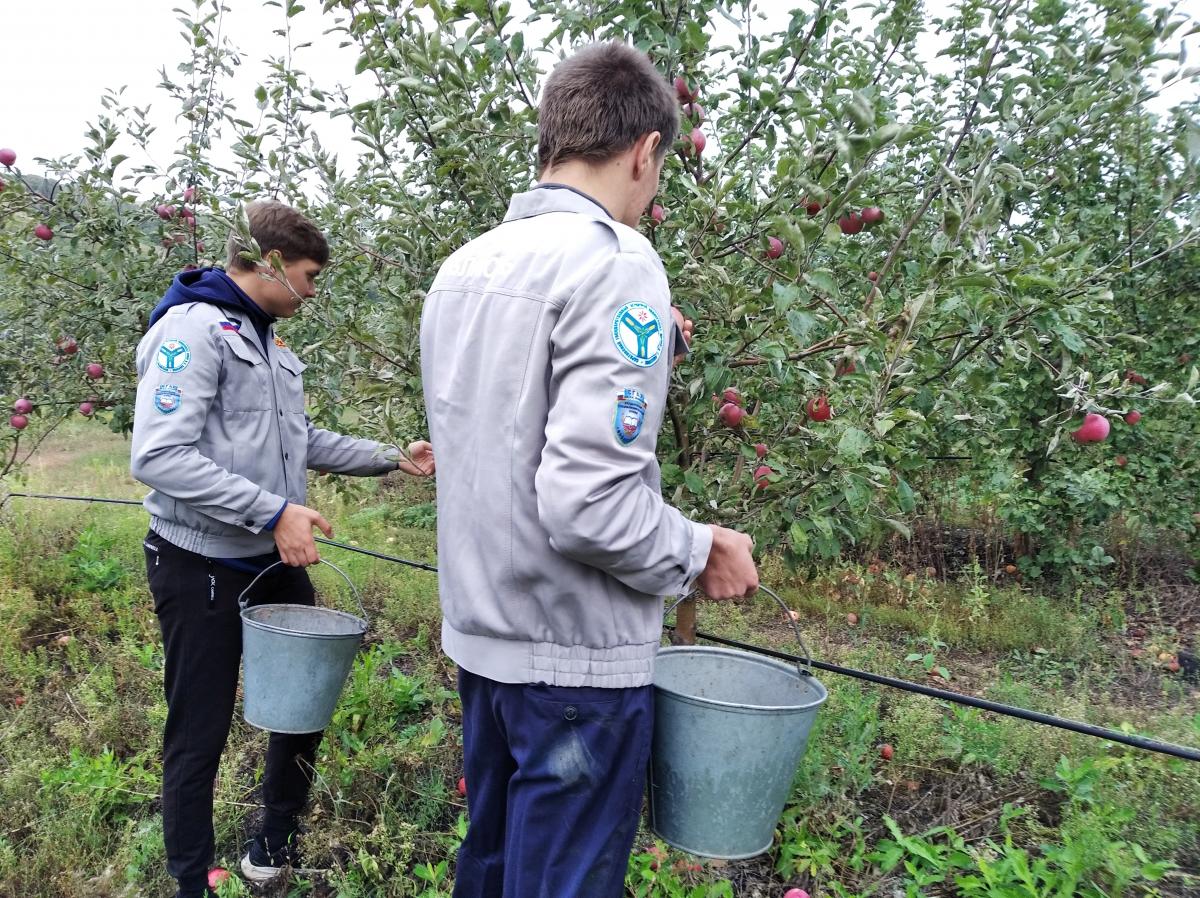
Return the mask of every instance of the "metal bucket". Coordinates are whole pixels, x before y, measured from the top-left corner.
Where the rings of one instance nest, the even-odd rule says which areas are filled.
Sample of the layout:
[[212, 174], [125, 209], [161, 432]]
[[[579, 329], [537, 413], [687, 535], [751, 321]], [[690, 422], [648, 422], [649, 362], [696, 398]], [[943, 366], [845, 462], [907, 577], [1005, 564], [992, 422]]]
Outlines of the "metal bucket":
[[357, 601], [362, 618], [328, 608], [296, 604], [266, 604], [247, 607], [247, 594], [263, 575], [282, 561], [263, 570], [239, 596], [243, 638], [244, 718], [250, 725], [273, 732], [298, 734], [319, 732], [328, 725], [368, 625], [358, 590], [343, 571], [328, 561], [321, 560], [344, 577]]
[[696, 855], [725, 859], [749, 858], [769, 850], [819, 707], [829, 694], [809, 670], [755, 654], [725, 648], [688, 646], [664, 648], [658, 652], [655, 671], [655, 718], [650, 777], [650, 827], [666, 843]]

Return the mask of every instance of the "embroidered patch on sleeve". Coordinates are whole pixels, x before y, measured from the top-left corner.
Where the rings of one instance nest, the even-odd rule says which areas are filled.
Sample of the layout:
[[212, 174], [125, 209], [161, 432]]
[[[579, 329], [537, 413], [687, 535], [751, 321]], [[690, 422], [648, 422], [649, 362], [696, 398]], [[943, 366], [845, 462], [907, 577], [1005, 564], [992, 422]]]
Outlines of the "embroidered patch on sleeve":
[[659, 315], [650, 305], [641, 301], [631, 301], [620, 307], [613, 318], [612, 337], [617, 348], [624, 358], [638, 367], [645, 368], [653, 366], [662, 354], [664, 343], [664, 335]]
[[154, 406], [162, 414], [171, 414], [178, 410], [181, 404], [181, 390], [178, 386], [171, 384], [161, 384], [154, 392]]
[[191, 359], [191, 353], [186, 343], [180, 340], [171, 339], [163, 342], [156, 353], [156, 363], [160, 370], [169, 373], [179, 373], [187, 367]]
[[240, 332], [240, 322], [225, 320], [223, 320], [218, 323], [222, 331], [233, 332]]
[[277, 335], [274, 338], [274, 343], [278, 348], [283, 349], [287, 349], [287, 346], [283, 340]]
[[616, 402], [616, 409], [614, 417], [614, 431], [621, 445], [629, 445], [638, 437], [641, 432], [644, 421], [646, 408], [646, 402], [644, 394], [637, 389], [626, 388], [618, 394]]

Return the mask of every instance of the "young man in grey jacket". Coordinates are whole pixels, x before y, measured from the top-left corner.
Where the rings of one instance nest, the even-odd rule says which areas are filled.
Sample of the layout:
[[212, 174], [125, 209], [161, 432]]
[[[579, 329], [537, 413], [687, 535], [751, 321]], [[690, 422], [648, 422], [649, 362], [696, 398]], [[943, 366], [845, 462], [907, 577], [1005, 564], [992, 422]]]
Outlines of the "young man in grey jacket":
[[658, 189], [663, 160], [678, 131], [678, 100], [645, 55], [619, 43], [586, 48], [554, 69], [539, 106], [539, 185], [514, 197], [503, 223], [453, 254], [442, 266], [425, 300], [421, 332], [422, 370], [428, 418], [442, 476], [438, 494], [438, 546], [443, 648], [459, 667], [470, 827], [457, 859], [455, 898], [618, 898], [637, 824], [652, 730], [652, 674], [661, 635], [664, 596], [682, 594], [696, 584], [712, 599], [752, 594], [758, 583], [748, 536], [689, 520], [662, 500], [655, 446], [667, 401], [672, 355], [686, 350], [660, 259], [636, 227]]
[[[313, 526], [332, 536], [331, 527], [318, 512], [306, 506], [306, 468], [374, 477], [399, 469], [422, 476], [434, 472], [429, 442], [411, 442], [403, 459], [399, 449], [314, 428], [305, 413], [301, 362], [272, 330], [275, 320], [295, 316], [304, 300], [315, 295], [315, 280], [330, 255], [324, 235], [297, 211], [278, 202], [260, 201], [247, 207], [250, 230], [265, 259], [281, 261], [283, 273], [242, 260], [236, 237], [230, 241], [227, 272], [213, 267], [179, 274], [155, 310], [137, 351], [138, 385], [132, 448], [132, 475], [153, 489], [144, 500], [152, 521], [144, 543], [149, 583], [164, 642], [167, 713], [163, 751], [163, 819], [168, 871], [179, 883], [178, 898], [205, 896], [208, 868], [213, 858], [213, 781], [232, 720], [241, 649], [238, 596], [264, 569], [273, 568], [255, 586], [248, 602], [314, 603], [313, 587], [303, 567], [318, 561]], [[296, 823], [311, 786], [320, 733], [270, 735], [263, 779], [264, 821], [241, 865], [250, 881], [267, 881], [285, 865], [297, 866]]]

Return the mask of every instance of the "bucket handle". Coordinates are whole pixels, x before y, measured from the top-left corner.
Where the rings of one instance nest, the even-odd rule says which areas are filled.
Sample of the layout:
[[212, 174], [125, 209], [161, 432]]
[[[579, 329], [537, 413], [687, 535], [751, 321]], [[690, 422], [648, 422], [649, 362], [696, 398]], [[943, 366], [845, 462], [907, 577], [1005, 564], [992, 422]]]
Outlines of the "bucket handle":
[[[319, 563], [327, 565], [339, 574], [347, 583], [358, 605], [363, 621], [367, 620], [367, 616], [359, 590], [345, 572], [336, 565], [324, 559], [318, 559]], [[285, 563], [281, 560], [271, 564], [258, 574], [241, 593], [238, 598], [239, 609], [245, 610], [248, 604], [247, 595], [260, 579], [272, 569]]]
[[[792, 615], [792, 611], [782, 599], [770, 588], [760, 584], [758, 588], [773, 598], [783, 611], [794, 631], [798, 642], [803, 652], [804, 665], [797, 663], [798, 672], [803, 676], [808, 677], [815, 676], [811, 670], [812, 660], [812, 655], [803, 639], [797, 619]], [[679, 598], [666, 609], [664, 617], [676, 609], [679, 604], [695, 595], [699, 590], [695, 590]]]

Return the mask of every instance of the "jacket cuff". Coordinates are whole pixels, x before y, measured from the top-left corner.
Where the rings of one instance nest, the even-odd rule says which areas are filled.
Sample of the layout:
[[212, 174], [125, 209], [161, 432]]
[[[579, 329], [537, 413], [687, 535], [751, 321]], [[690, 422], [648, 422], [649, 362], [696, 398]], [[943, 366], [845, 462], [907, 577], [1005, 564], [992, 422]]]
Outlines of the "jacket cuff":
[[273, 531], [278, 521], [288, 504], [288, 500], [285, 500], [276, 513], [263, 527], [264, 530]]
[[687, 572], [684, 584], [678, 594], [683, 596], [695, 588], [695, 582], [707, 566], [713, 539], [712, 529], [708, 525], [688, 520], [692, 533]]
[[274, 523], [288, 501], [285, 497], [274, 494], [266, 490], [261, 490], [258, 496], [245, 512], [245, 516], [234, 522], [238, 525], [251, 532], [256, 534], [268, 529], [268, 523]]

